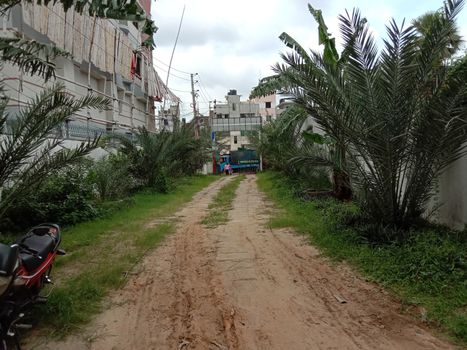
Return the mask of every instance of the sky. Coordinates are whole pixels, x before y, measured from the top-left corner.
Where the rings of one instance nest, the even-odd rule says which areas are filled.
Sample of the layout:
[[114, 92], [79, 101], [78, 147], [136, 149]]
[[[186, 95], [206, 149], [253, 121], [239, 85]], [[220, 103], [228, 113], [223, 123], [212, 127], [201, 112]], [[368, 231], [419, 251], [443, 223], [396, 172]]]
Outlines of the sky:
[[[181, 109], [182, 118], [192, 119], [191, 88], [190, 73], [195, 74], [195, 90], [198, 90], [198, 106], [201, 114], [207, 114], [210, 100], [225, 101], [225, 96], [229, 90], [234, 89], [246, 100], [252, 88], [257, 85], [260, 78], [274, 74], [270, 68], [273, 64], [280, 61], [280, 53], [286, 51], [286, 47], [278, 38], [282, 32], [286, 32], [299, 42], [306, 49], [319, 50], [317, 25], [307, 8], [309, 2], [315, 9], [321, 9], [330, 33], [335, 36], [339, 45], [338, 15], [355, 8], [359, 9], [368, 22], [381, 48], [382, 39], [386, 37], [386, 26], [393, 17], [399, 24], [405, 19], [406, 23], [426, 12], [438, 9], [443, 5], [443, 0], [421, 0], [417, 1], [397, 0], [336, 0], [332, 1], [318, 0], [239, 0], [233, 1], [219, 0], [156, 0], [152, 5], [152, 17], [159, 29], [155, 35], [156, 48], [153, 53], [155, 68], [165, 83], [167, 76], [167, 72], [184, 5], [185, 10], [179, 38], [174, 53], [168, 86], [182, 100]], [[467, 41], [467, 8], [464, 8], [457, 19], [461, 34]]]

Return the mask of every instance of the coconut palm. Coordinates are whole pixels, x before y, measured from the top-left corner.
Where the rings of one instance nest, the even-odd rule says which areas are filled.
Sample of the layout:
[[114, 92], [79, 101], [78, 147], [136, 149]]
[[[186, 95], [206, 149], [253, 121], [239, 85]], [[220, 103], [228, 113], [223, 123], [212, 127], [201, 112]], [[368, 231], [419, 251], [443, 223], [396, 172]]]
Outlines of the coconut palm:
[[[432, 193], [436, 179], [449, 164], [465, 154], [465, 143], [467, 139], [467, 61], [466, 57], [449, 66], [443, 59], [451, 40], [449, 35], [455, 28], [455, 19], [462, 7], [464, 0], [448, 0], [437, 21], [433, 21], [421, 41], [415, 27], [399, 25], [393, 21], [387, 27], [388, 38], [384, 41], [384, 47], [380, 53], [365, 21], [357, 10], [340, 17], [340, 28], [344, 49], [340, 57], [328, 48], [323, 54], [315, 52], [308, 53], [286, 33], [280, 37], [293, 51], [282, 55], [283, 63], [275, 66], [279, 82], [286, 83], [284, 89], [294, 95], [297, 103], [305, 108], [324, 132], [333, 138], [344, 169], [350, 174], [354, 187], [360, 193], [363, 207], [373, 220], [383, 225], [407, 227], [424, 212], [426, 204]], [[321, 26], [320, 36], [330, 39], [326, 31]], [[273, 78], [266, 82], [272, 87]], [[310, 7], [313, 15], [320, 15]], [[333, 43], [328, 41], [325, 45], [332, 47]]]

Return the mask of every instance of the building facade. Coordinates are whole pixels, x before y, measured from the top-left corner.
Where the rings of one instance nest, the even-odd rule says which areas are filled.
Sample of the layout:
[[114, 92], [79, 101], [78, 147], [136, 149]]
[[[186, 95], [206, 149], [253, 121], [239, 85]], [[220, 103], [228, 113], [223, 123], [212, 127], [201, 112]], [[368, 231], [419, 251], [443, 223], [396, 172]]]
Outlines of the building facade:
[[[138, 29], [138, 23], [90, 17], [85, 10], [82, 15], [71, 9], [65, 13], [60, 3], [45, 5], [23, 2], [21, 6], [13, 7], [8, 14], [1, 18], [2, 24], [1, 36], [10, 37], [21, 37], [56, 46], [71, 54], [70, 58], [59, 57], [55, 60], [56, 70], [56, 78], [46, 83], [41, 77], [23, 74], [14, 66], [5, 64], [0, 74], [5, 84], [5, 94], [10, 98], [9, 111], [14, 118], [15, 110], [18, 110], [46, 87], [56, 83], [62, 83], [66, 93], [79, 98], [91, 93], [106, 97], [112, 101], [112, 108], [107, 111], [84, 110], [73, 116], [59, 132], [64, 138], [79, 139], [90, 137], [103, 133], [131, 134], [140, 126], [154, 131], [156, 126], [155, 103], [166, 96], [177, 101], [177, 97], [168, 91], [152, 66], [152, 50], [142, 46], [143, 38]], [[137, 4], [150, 16], [150, 1], [144, 0]]]
[[278, 114], [277, 109], [278, 104], [277, 103], [277, 96], [275, 93], [270, 95], [253, 99], [252, 102], [257, 103], [259, 106], [259, 113], [262, 117], [262, 120], [263, 124], [275, 119]]
[[251, 146], [251, 142], [248, 136], [251, 132], [255, 132], [259, 131], [262, 124], [262, 118], [259, 111], [259, 104], [251, 101], [241, 101], [241, 96], [237, 94], [237, 90], [230, 90], [227, 94], [225, 103], [215, 103], [211, 118], [211, 130], [216, 140], [224, 152], [237, 151], [239, 148]]

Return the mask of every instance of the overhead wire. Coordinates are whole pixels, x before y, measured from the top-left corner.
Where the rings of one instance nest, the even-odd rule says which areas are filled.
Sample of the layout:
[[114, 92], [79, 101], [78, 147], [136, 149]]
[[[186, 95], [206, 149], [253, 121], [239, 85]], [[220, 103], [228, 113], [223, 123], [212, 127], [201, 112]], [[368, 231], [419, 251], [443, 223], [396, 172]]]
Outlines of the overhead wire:
[[198, 75], [198, 81], [200, 85], [200, 88], [203, 89], [204, 89], [204, 91], [206, 94], [208, 98], [208, 100], [212, 101], [212, 98], [211, 97], [204, 86], [204, 85], [201, 80], [199, 74]]
[[[189, 81], [191, 80], [177, 75], [171, 72], [170, 75], [170, 77], [175, 77], [182, 80]], [[159, 69], [165, 73], [166, 73], [169, 71], [153, 63], [153, 66]]]
[[[193, 73], [188, 72], [178, 69], [177, 69], [173, 67], [171, 67], [171, 70], [174, 70], [180, 73], [186, 74], [189, 75]], [[163, 65], [168, 67], [170, 66], [161, 60], [155, 57], [153, 57], [155, 60], [159, 62]]]

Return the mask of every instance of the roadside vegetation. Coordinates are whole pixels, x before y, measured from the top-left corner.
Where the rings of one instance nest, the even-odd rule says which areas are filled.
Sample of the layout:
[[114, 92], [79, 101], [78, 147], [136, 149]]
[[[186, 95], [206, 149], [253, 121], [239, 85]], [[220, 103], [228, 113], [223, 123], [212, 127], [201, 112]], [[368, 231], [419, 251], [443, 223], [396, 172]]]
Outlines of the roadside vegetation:
[[137, 265], [148, 251], [153, 248], [168, 234], [174, 231], [175, 223], [170, 217], [182, 205], [188, 202], [194, 194], [215, 180], [216, 177], [196, 176], [177, 180], [177, 188], [169, 193], [155, 195], [150, 191], [138, 193], [132, 197], [132, 204], [127, 208], [116, 211], [108, 217], [79, 224], [64, 230], [62, 247], [67, 251], [67, 255], [58, 259], [54, 267], [55, 287], [48, 301], [37, 314], [41, 317], [41, 326], [51, 327], [55, 336], [63, 337], [76, 330], [102, 309], [101, 301], [111, 290], [118, 289], [127, 281], [127, 277], [137, 272]]
[[385, 40], [380, 50], [366, 20], [357, 9], [339, 16], [342, 50], [338, 52], [335, 38], [329, 33], [321, 12], [309, 5], [309, 11], [318, 24], [319, 42], [324, 48], [321, 52], [305, 49], [286, 32], [279, 36], [288, 49], [274, 67], [275, 75], [262, 79], [250, 97], [264, 96], [274, 92], [284, 93], [289, 99], [289, 107], [275, 120], [263, 127], [261, 137], [253, 141], [262, 154], [265, 167], [275, 171], [259, 175], [259, 185], [284, 211], [270, 222], [273, 227], [292, 227], [305, 234], [327, 255], [339, 260], [346, 260], [371, 279], [386, 286], [402, 299], [409, 310], [426, 322], [439, 327], [461, 342], [467, 343], [467, 230], [455, 231], [429, 221], [439, 177], [450, 164], [467, 155], [467, 54], [463, 52], [456, 18], [464, 4], [464, 0], [446, 0], [442, 8], [422, 15], [408, 24], [389, 23]]
[[[276, 75], [263, 79], [252, 92], [251, 97], [263, 96], [275, 91], [283, 92], [292, 97], [292, 105], [271, 128], [265, 130], [266, 137], [259, 142], [266, 160], [278, 168], [293, 167], [292, 178], [323, 169], [330, 175], [332, 195], [341, 200], [357, 200], [362, 211], [375, 226], [369, 238], [375, 241], [389, 241], [402, 238], [404, 232], [417, 223], [426, 211], [440, 175], [451, 163], [465, 155], [467, 148], [467, 55], [458, 52], [459, 40], [456, 18], [464, 4], [464, 0], [448, 0], [442, 9], [422, 16], [411, 25], [397, 24], [394, 20], [389, 23], [383, 47], [380, 51], [366, 20], [357, 9], [339, 16], [342, 51], [337, 52], [335, 40], [328, 31], [321, 13], [309, 5], [309, 10], [318, 23], [319, 41], [324, 47], [323, 52], [307, 51], [286, 32], [279, 37], [290, 50], [281, 55], [282, 61], [274, 66]], [[280, 135], [279, 145], [274, 145], [274, 133]]]
[[245, 180], [245, 175], [241, 174], [242, 175], [236, 175], [233, 180], [230, 181], [222, 187], [218, 193], [208, 207], [208, 215], [202, 220], [202, 224], [209, 228], [213, 228], [217, 227], [221, 225], [225, 225], [228, 221], [228, 214], [232, 207], [232, 203], [235, 196], [236, 191], [239, 186], [241, 181]]
[[375, 244], [367, 240], [365, 223], [360, 221], [361, 210], [355, 203], [339, 201], [331, 197], [304, 200], [297, 197], [292, 184], [287, 177], [277, 172], [266, 172], [258, 175], [258, 185], [273, 201], [280, 210], [274, 215], [269, 224], [274, 228], [291, 227], [310, 238], [310, 242], [317, 246], [327, 256], [337, 261], [345, 260], [370, 280], [380, 283], [391, 291], [402, 301], [406, 312], [434, 327], [446, 332], [461, 343], [467, 344], [467, 315], [466, 311], [467, 291], [467, 232], [459, 232], [435, 225], [415, 228], [406, 233], [403, 241], [384, 244]]
[[[169, 216], [197, 192], [216, 178], [195, 176], [207, 157], [209, 137], [197, 137], [189, 125], [175, 125], [173, 132], [152, 132], [143, 127], [132, 131], [131, 138], [116, 136], [109, 138], [98, 137], [85, 140], [75, 147], [68, 148], [61, 137], [56, 137], [66, 122], [78, 111], [109, 110], [113, 101], [94, 95], [91, 90], [87, 96], [77, 99], [66, 92], [63, 84], [55, 82], [55, 58], [71, 58], [70, 54], [53, 46], [22, 38], [0, 38], [0, 68], [6, 62], [18, 67], [24, 74], [35, 75], [43, 79], [45, 89], [25, 105], [11, 109], [9, 97], [4, 93], [2, 81], [0, 88], [0, 241], [10, 243], [32, 226], [45, 222], [54, 222], [63, 227], [62, 246], [69, 254], [56, 260], [53, 276], [57, 280], [48, 302], [40, 313], [45, 325], [53, 326], [60, 337], [77, 328], [101, 308], [100, 300], [110, 291], [122, 285], [137, 262], [167, 234], [174, 229], [173, 223], [164, 217]], [[140, 30], [148, 39], [141, 45], [153, 48], [153, 35], [157, 29], [152, 21], [135, 5], [135, 1], [123, 2], [88, 1], [80, 2], [58, 0], [65, 11], [85, 12], [94, 18], [103, 18], [138, 22]], [[21, 1], [0, 0], [0, 14], [9, 16], [9, 9]], [[97, 148], [108, 155], [100, 157], [90, 156]]]

